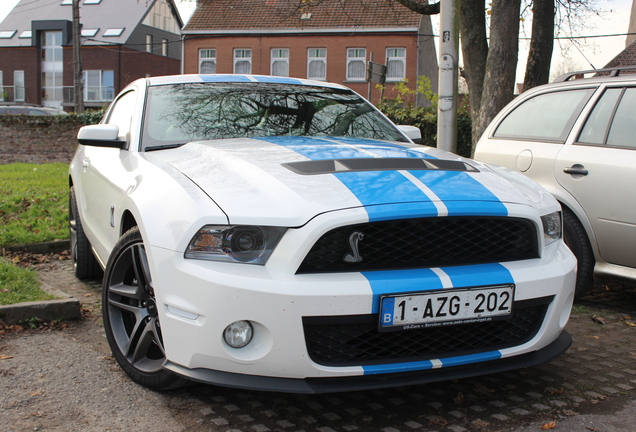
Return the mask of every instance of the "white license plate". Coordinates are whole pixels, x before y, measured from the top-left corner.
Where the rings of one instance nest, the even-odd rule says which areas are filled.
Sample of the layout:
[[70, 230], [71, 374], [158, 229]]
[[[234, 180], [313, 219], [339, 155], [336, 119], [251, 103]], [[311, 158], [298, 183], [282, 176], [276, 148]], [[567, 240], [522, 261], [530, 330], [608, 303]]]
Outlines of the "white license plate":
[[496, 318], [506, 318], [511, 315], [514, 296], [514, 285], [504, 285], [479, 288], [437, 291], [428, 293], [416, 293], [405, 295], [386, 296], [381, 298], [380, 329], [413, 329], [465, 323], [490, 321]]

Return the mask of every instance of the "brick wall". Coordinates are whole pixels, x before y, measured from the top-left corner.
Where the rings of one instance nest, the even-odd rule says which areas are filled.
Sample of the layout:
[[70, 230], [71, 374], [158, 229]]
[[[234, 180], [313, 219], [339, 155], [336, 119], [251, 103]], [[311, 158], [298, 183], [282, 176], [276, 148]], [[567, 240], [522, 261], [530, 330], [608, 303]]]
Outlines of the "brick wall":
[[83, 125], [63, 123], [56, 123], [45, 117], [26, 116], [27, 118], [14, 119], [10, 116], [1, 116], [6, 118], [0, 119], [0, 164], [19, 162], [37, 163], [58, 162], [67, 163], [71, 160], [77, 146], [77, 131]]

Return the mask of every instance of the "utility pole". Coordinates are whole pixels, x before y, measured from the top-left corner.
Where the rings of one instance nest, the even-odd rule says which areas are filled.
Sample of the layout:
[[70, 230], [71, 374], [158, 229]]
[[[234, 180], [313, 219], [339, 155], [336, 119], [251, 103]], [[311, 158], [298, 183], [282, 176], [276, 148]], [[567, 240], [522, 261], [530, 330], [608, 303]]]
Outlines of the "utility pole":
[[460, 5], [459, 0], [440, 0], [440, 25], [441, 35], [439, 47], [440, 56], [439, 67], [439, 97], [438, 104], [437, 147], [446, 151], [456, 152], [457, 146], [457, 97], [458, 77], [459, 27]]
[[73, 55], [74, 63], [73, 61], [74, 69], [74, 105], [76, 114], [84, 112], [82, 72], [81, 51], [81, 31], [79, 9], [79, 0], [73, 0], [72, 9], [73, 7]]

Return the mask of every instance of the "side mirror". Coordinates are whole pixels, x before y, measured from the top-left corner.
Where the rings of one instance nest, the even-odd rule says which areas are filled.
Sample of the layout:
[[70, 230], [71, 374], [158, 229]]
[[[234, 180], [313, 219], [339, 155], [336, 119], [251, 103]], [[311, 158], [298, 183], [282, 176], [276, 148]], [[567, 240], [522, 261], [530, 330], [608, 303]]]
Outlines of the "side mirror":
[[415, 143], [421, 143], [421, 131], [418, 127], [407, 125], [397, 125], [398, 129], [402, 132], [410, 139]]
[[126, 144], [126, 140], [118, 140], [119, 129], [118, 125], [99, 124], [97, 125], [91, 125], [80, 128], [77, 137], [79, 144], [90, 146], [113, 148], [122, 149]]

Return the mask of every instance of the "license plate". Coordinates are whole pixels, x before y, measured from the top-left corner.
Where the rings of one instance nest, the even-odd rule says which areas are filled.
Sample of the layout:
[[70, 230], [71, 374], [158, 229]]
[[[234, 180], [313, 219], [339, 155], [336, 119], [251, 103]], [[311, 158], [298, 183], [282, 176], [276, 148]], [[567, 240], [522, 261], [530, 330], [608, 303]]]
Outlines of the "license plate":
[[474, 322], [484, 322], [502, 318], [507, 318], [511, 316], [514, 296], [514, 285], [506, 285], [454, 290], [447, 290], [424, 293], [414, 293], [407, 295], [397, 295], [385, 296], [381, 298], [380, 329], [386, 330], [423, 328]]

